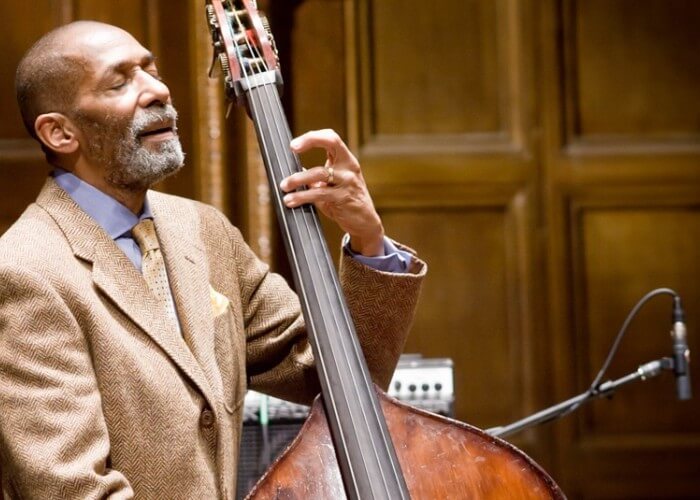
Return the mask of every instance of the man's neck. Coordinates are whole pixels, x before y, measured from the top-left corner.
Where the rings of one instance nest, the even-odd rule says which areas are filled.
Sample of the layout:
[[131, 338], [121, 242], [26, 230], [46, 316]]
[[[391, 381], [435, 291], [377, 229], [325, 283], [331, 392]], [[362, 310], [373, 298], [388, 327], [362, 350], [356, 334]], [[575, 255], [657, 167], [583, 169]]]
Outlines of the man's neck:
[[139, 190], [131, 190], [117, 187], [111, 184], [99, 174], [89, 169], [80, 168], [76, 166], [76, 168], [70, 171], [77, 177], [116, 200], [126, 207], [136, 215], [138, 215], [142, 212], [147, 189]]

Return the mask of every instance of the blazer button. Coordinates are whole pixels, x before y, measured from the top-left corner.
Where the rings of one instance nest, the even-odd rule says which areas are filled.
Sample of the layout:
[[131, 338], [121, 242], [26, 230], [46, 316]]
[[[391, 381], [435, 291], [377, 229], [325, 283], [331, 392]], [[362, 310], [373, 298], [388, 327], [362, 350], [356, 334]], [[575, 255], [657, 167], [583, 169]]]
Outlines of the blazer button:
[[214, 416], [211, 410], [207, 408], [202, 411], [200, 418], [200, 423], [202, 427], [207, 428], [211, 428], [214, 423]]

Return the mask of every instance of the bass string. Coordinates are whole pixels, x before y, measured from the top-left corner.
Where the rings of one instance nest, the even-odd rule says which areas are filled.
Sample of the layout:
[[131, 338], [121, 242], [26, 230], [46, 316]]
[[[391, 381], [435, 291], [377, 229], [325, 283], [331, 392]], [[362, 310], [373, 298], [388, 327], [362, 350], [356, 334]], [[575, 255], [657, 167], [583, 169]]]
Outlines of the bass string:
[[[261, 106], [262, 110], [254, 110], [258, 114], [265, 120], [267, 129], [271, 132], [271, 137], [273, 144], [272, 150], [277, 158], [277, 162], [272, 162], [272, 165], [278, 165], [281, 176], [277, 180], [273, 174], [275, 188], [282, 178], [294, 173], [294, 161], [282, 161], [287, 159], [284, 154], [287, 150], [287, 145], [291, 138], [288, 133], [286, 135], [284, 130], [280, 128], [280, 124], [286, 123], [284, 119], [284, 115], [281, 109], [279, 98], [275, 98], [274, 91], [271, 85], [261, 86], [265, 94], [265, 99], [261, 99]], [[308, 225], [308, 217], [304, 217], [297, 209], [292, 212], [292, 221], [296, 228], [298, 233], [303, 233], [302, 228], [305, 228], [309, 238], [300, 240], [303, 247], [307, 240], [311, 241], [314, 235], [313, 231]], [[308, 261], [309, 255], [314, 254], [315, 263], [317, 268], [323, 268], [322, 264], [326, 263], [326, 268], [333, 265], [329, 262], [324, 262], [317, 252], [316, 248], [312, 246], [310, 252], [308, 248], [303, 253], [309, 269], [313, 271], [314, 267]], [[258, 70], [268, 71], [268, 69], [265, 65], [264, 60], [260, 55], [256, 46], [249, 44], [246, 38], [247, 49], [261, 61], [262, 66], [258, 66]], [[339, 321], [335, 315], [335, 311], [331, 311], [335, 325], [339, 328]], [[318, 233], [317, 240], [320, 236], [320, 226], [318, 226], [318, 219], [314, 217], [314, 221]], [[256, 108], [255, 103], [255, 92], [250, 93], [253, 107]], [[278, 201], [281, 195], [278, 188], [275, 189]], [[270, 121], [274, 124], [277, 134], [272, 134], [274, 128], [270, 125]], [[246, 71], [244, 75], [249, 82], [249, 76]], [[323, 280], [323, 285], [327, 287], [327, 282]], [[264, 110], [266, 103], [269, 111]], [[347, 327], [350, 325], [345, 317]], [[273, 115], [272, 120], [268, 118]], [[310, 206], [309, 210], [314, 210]], [[300, 218], [302, 223], [298, 222]], [[277, 117], [274, 116], [277, 112]]]
[[[331, 340], [334, 338], [341, 343], [338, 348], [345, 357], [346, 365], [348, 369], [342, 372], [338, 372], [340, 376], [346, 375], [349, 370], [350, 381], [344, 383], [345, 390], [340, 392], [345, 399], [347, 405], [351, 404], [348, 402], [349, 393], [354, 391], [357, 398], [360, 399], [360, 384], [364, 383], [366, 392], [373, 391], [373, 387], [369, 381], [366, 370], [359, 369], [360, 376], [358, 381], [357, 369], [355, 371], [354, 365], [349, 363], [349, 358], [353, 353], [356, 357], [360, 351], [359, 344], [351, 339], [347, 336], [336, 335], [328, 339]], [[322, 237], [318, 218], [312, 216], [312, 223], [313, 227], [309, 227], [309, 217], [302, 216], [307, 214], [302, 214], [297, 211], [293, 211], [293, 215], [294, 221], [299, 230], [305, 229], [310, 239], [320, 240]], [[305, 257], [309, 256], [313, 252], [313, 260], [318, 263], [324, 262], [329, 269], [333, 269], [332, 264], [327, 253], [323, 252], [323, 248], [309, 244], [312, 251], [306, 250]], [[385, 469], [386, 460], [381, 460], [377, 445], [379, 444], [376, 439], [369, 439], [376, 464], [376, 468], [382, 475], [382, 482], [386, 485], [386, 473]], [[337, 280], [332, 280], [332, 287], [327, 280], [321, 278], [320, 286], [323, 287], [327, 297], [332, 296], [332, 292], [340, 293]], [[373, 415], [376, 420], [383, 419], [383, 414], [379, 418], [379, 406], [375, 399], [370, 394], [369, 401]], [[366, 405], [359, 405], [360, 418], [364, 421], [365, 429], [369, 429], [370, 425], [370, 420], [369, 416], [366, 412]], [[385, 447], [389, 446], [388, 441], [388, 432], [383, 429], [379, 422], [379, 435]], [[277, 90], [270, 85], [265, 87], [268, 101], [276, 102], [279, 107], [279, 100], [271, 99], [270, 93], [275, 94]], [[399, 470], [395, 461], [389, 460], [392, 469], [390, 473], [398, 478]], [[330, 314], [337, 328], [340, 326], [336, 315], [333, 308], [329, 308]], [[282, 151], [286, 151], [286, 142], [282, 139]], [[366, 463], [365, 455], [361, 453], [360, 458]], [[340, 309], [345, 319], [346, 309]], [[281, 120], [273, 122], [279, 127]], [[343, 346], [342, 342], [349, 344], [349, 348]], [[347, 325], [348, 329], [347, 331], [351, 332], [351, 326]], [[356, 433], [349, 438], [356, 439]], [[347, 406], [351, 410], [357, 407]], [[328, 346], [333, 349], [332, 343]], [[368, 437], [377, 437], [371, 436], [371, 430]], [[304, 238], [301, 243], [305, 243]], [[320, 257], [318, 252], [321, 252]]]
[[[293, 264], [296, 268], [298, 276], [301, 276], [299, 258], [296, 254], [296, 249], [291, 240], [288, 217], [281, 216], [280, 222], [283, 226], [283, 234], [288, 240], [288, 247], [291, 253], [290, 257]], [[278, 161], [273, 163], [269, 157], [266, 165], [270, 165], [269, 171], [271, 176], [271, 185], [277, 205], [280, 207], [284, 207], [281, 197], [282, 195], [278, 186], [282, 178], [276, 178], [273, 166], [276, 164], [279, 165], [279, 169], [284, 169], [284, 162]], [[244, 79], [248, 83], [249, 94], [252, 98], [250, 81], [251, 81], [248, 71], [244, 62], [243, 51], [239, 45], [235, 43], [240, 68]], [[342, 429], [342, 422], [338, 415], [336, 415], [336, 421], [341, 428], [340, 436], [343, 443], [344, 450], [348, 450], [348, 444], [345, 440], [345, 433]], [[257, 109], [255, 99], [251, 98], [250, 103], [252, 114], [262, 116], [267, 122], [267, 117]], [[268, 156], [269, 148], [266, 143], [266, 139], [264, 133], [259, 133], [259, 137], [262, 144], [262, 153]], [[303, 280], [299, 280], [300, 292], [304, 297], [309, 298]], [[251, 55], [256, 55], [257, 51], [248, 41], [247, 37], [245, 37], [247, 49]], [[319, 362], [323, 366], [327, 366], [324, 354], [318, 348]], [[233, 18], [237, 23], [239, 30], [244, 31], [243, 23], [236, 13]], [[333, 409], [337, 409], [337, 402], [333, 401], [336, 396], [332, 393], [329, 395], [331, 399], [329, 406]], [[310, 318], [306, 318], [309, 323], [310, 328], [317, 330], [314, 318], [312, 314]], [[332, 386], [327, 378], [328, 371], [326, 367], [322, 372], [326, 375], [326, 387]], [[351, 466], [352, 484], [356, 485], [355, 472]], [[292, 223], [299, 225], [296, 219], [296, 211], [293, 211]], [[281, 171], [282, 176], [288, 175], [292, 174], [291, 169], [287, 172]], [[265, 66], [262, 70], [268, 70]], [[277, 156], [277, 151], [273, 151]], [[268, 124], [269, 131], [271, 129]], [[280, 213], [284, 213], [283, 209]]]
[[[277, 132], [277, 139], [284, 145], [284, 139], [287, 138], [287, 143], [291, 138], [289, 134], [285, 134], [283, 130], [280, 130], [280, 122], [284, 122], [284, 114], [281, 108], [281, 104], [279, 98], [276, 94], [276, 89], [272, 88], [272, 85], [263, 85], [263, 91], [266, 98], [259, 103], [261, 109], [256, 109], [255, 94], [250, 92], [251, 99], [250, 100], [254, 113], [264, 118], [266, 127], [271, 133], [273, 129], [270, 125], [270, 119], [264, 109], [266, 102], [272, 116], [273, 115], [272, 121]], [[314, 227], [309, 227], [308, 217], [300, 217], [297, 210], [292, 210], [292, 222], [296, 227], [298, 232], [302, 233], [302, 228], [305, 229], [310, 238], [316, 237], [321, 239], [322, 233], [318, 218], [314, 216], [312, 222]], [[273, 152], [279, 161], [271, 163], [272, 165], [277, 164], [283, 177], [294, 173], [293, 166], [293, 162], [282, 161], [282, 155], [278, 151], [286, 151], [286, 147], [280, 150], [276, 147], [273, 147]], [[342, 318], [339, 320], [334, 309], [330, 307], [330, 313], [332, 320], [336, 327], [340, 328], [340, 323], [344, 322], [349, 330], [352, 330], [350, 321], [346, 314], [346, 310], [341, 307], [341, 314]], [[333, 267], [329, 257], [326, 253], [324, 259], [317, 254], [318, 249], [312, 245], [313, 259], [320, 269], [323, 264]], [[239, 61], [242, 72], [245, 79], [248, 84], [248, 88], [252, 90], [250, 86], [250, 76], [241, 56], [242, 52], [239, 46], [235, 45], [239, 55]], [[258, 51], [257, 47], [249, 43], [245, 36], [247, 49], [252, 55], [257, 56], [258, 60], [264, 62]], [[275, 194], [278, 203], [282, 203], [280, 191], [276, 186], [282, 179], [277, 179], [272, 175]], [[360, 373], [362, 380], [367, 388], [371, 389], [371, 384], [367, 378], [367, 374], [361, 370]], [[310, 266], [313, 262], [309, 262], [310, 257], [308, 248], [302, 253], [310, 270], [314, 268]], [[357, 386], [359, 382], [355, 373], [349, 374], [355, 383], [349, 385], [357, 390]], [[321, 280], [327, 296], [330, 296], [331, 291], [328, 287], [328, 280]], [[259, 134], [263, 143], [263, 149], [268, 150], [265, 140], [264, 134]], [[347, 360], [348, 354], [347, 350], [342, 344], [339, 346]], [[332, 280], [335, 288], [335, 293], [340, 294], [337, 280]], [[358, 342], [351, 342], [350, 347], [356, 350], [359, 349]], [[375, 402], [372, 406], [375, 413], [375, 418], [377, 418], [378, 409]], [[234, 16], [241, 29], [242, 23], [237, 14]], [[366, 423], [368, 418], [364, 411], [364, 406], [362, 410], [363, 417]], [[301, 290], [307, 300], [310, 298], [304, 289]], [[292, 256], [296, 266], [298, 266], [297, 259], [297, 255]], [[289, 240], [291, 250], [294, 255], [295, 252], [294, 247]], [[379, 464], [383, 463], [379, 459], [375, 448], [375, 455]], [[387, 436], [383, 433], [381, 433], [386, 445]], [[391, 460], [393, 472], [396, 476], [395, 466]], [[285, 236], [289, 239], [289, 233], [285, 230]], [[380, 466], [382, 476], [384, 479], [384, 471]], [[303, 238], [301, 241], [302, 246], [306, 246]], [[257, 68], [267, 71], [268, 67]], [[271, 138], [273, 143], [275, 142], [274, 134]], [[342, 426], [342, 422], [338, 419], [338, 424]], [[259, 64], [254, 59], [254, 64]], [[341, 430], [341, 435], [346, 434]], [[353, 352], [357, 356], [359, 352]], [[298, 160], [295, 155], [292, 157]], [[285, 173], [285, 166], [288, 168]], [[333, 349], [331, 344], [331, 354]], [[332, 405], [334, 409], [337, 405]], [[277, 117], [273, 117], [276, 113]], [[301, 218], [301, 222], [299, 222], [299, 218]], [[374, 444], [373, 440], [370, 441]], [[314, 321], [312, 317], [311, 321]]]
[[[359, 378], [348, 359], [353, 355], [362, 360], [359, 343], [339, 336], [334, 336], [349, 345], [349, 349], [341, 344], [340, 348], [345, 356], [346, 364], [351, 371], [350, 376], [352, 380], [346, 386], [343, 395], [353, 390], [357, 398], [360, 399], [360, 384], [364, 384], [365, 390], [373, 392], [373, 386], [369, 378], [367, 370], [359, 370]], [[272, 115], [277, 114], [280, 118], [274, 122], [280, 135], [283, 135], [279, 128], [279, 124], [283, 122], [284, 116], [276, 90], [272, 85], [267, 85], [264, 89], [267, 95], [268, 104], [274, 103], [277, 109], [272, 111]], [[302, 221], [306, 226], [310, 241], [314, 238], [319, 240], [323, 237], [318, 217], [311, 217], [314, 227], [308, 228], [309, 217], [302, 217]], [[342, 293], [339, 287], [339, 282], [335, 279], [331, 280], [333, 289], [330, 289], [329, 280], [322, 280], [321, 282], [328, 297], [335, 293], [337, 297], [342, 297]], [[376, 399], [370, 396], [369, 400], [374, 419], [379, 422], [384, 418]], [[380, 459], [376, 441], [371, 441], [376, 462], [380, 467], [383, 481], [386, 485], [385, 473], [383, 467], [384, 462]], [[334, 273], [333, 265], [327, 252], [321, 255], [315, 254], [315, 260], [319, 263], [322, 259], [328, 268]], [[380, 427], [380, 435], [385, 449], [392, 445], [389, 441], [388, 432]], [[353, 331], [352, 324], [346, 315], [346, 309], [340, 308], [348, 333]], [[366, 426], [370, 426], [370, 418], [366, 412], [366, 405], [360, 405], [363, 420]], [[395, 461], [389, 460], [392, 468], [391, 473], [397, 478], [400, 474]], [[335, 312], [331, 309], [337, 332], [341, 330]], [[319, 251], [318, 246], [312, 246], [314, 253]], [[285, 142], [282, 138], [283, 151], [286, 151]]]
[[[343, 377], [349, 369], [351, 381], [343, 383], [345, 390], [340, 392], [345, 396], [346, 404], [350, 404], [348, 399], [349, 393], [354, 391], [357, 398], [360, 399], [360, 383], [357, 376], [353, 374], [356, 372], [353, 365], [349, 363], [349, 358], [353, 348], [357, 346], [357, 343], [353, 341], [346, 335], [342, 335], [336, 334], [328, 340], [334, 339], [340, 343], [338, 348], [345, 357], [348, 370], [338, 371], [336, 372]], [[328, 258], [328, 253], [322, 253], [320, 257], [318, 252], [323, 252], [322, 247], [319, 251], [319, 246], [310, 245], [311, 251], [306, 251], [315, 253], [314, 258], [317, 262], [325, 261], [327, 267], [332, 268], [332, 264]], [[305, 229], [309, 234], [311, 238], [321, 239], [322, 237], [319, 232], [314, 233], [314, 227], [309, 227], [309, 217], [300, 217]], [[361, 414], [360, 418], [364, 421], [365, 428], [369, 428], [370, 424], [368, 414], [366, 413], [364, 404], [363, 405], [348, 408], [352, 409], [359, 409]], [[329, 288], [329, 284], [327, 279], [320, 278], [319, 287], [325, 288], [326, 298], [330, 297], [331, 291]], [[379, 454], [373, 439], [369, 441], [373, 446], [373, 452], [377, 465], [381, 464]], [[329, 310], [337, 327], [339, 328], [338, 320], [331, 307]], [[342, 341], [350, 345], [351, 349], [344, 347]], [[365, 455], [361, 455], [361, 459], [366, 462]], [[371, 390], [371, 386], [366, 386], [367, 391]], [[332, 279], [333, 283], [337, 285], [337, 281]], [[334, 330], [337, 332], [342, 332], [342, 330]], [[333, 349], [332, 343], [329, 348]], [[317, 219], [311, 222], [315, 222], [319, 219]], [[361, 369], [359, 373], [363, 373]], [[356, 438], [353, 442], [357, 442]], [[384, 437], [384, 432], [381, 436]]]
[[[291, 223], [302, 237], [299, 241], [303, 248], [299, 252], [306, 261], [310, 272], [314, 272], [315, 267], [311, 264], [315, 263], [319, 268], [325, 263], [327, 267], [333, 265], [325, 262], [319, 257], [317, 247], [306, 241], [314, 237], [312, 229], [307, 222], [312, 211], [312, 207], [303, 207], [305, 208], [292, 210], [290, 215]], [[353, 437], [347, 435], [353, 428], [344, 428], [343, 421], [339, 413], [338, 396], [343, 397], [346, 405], [350, 405], [348, 390], [338, 392], [333, 386], [328, 378], [329, 372], [329, 368], [325, 353], [326, 351], [318, 341], [320, 337], [316, 336], [318, 350], [319, 361], [322, 365], [328, 390], [326, 394], [330, 397], [329, 406], [329, 410], [334, 412], [335, 417], [335, 421], [339, 427], [342, 446], [341, 452], [346, 454], [350, 451], [349, 442]], [[334, 372], [346, 377], [348, 373], [339, 371], [337, 361], [339, 354], [335, 351], [338, 351], [347, 358], [348, 352], [341, 344], [335, 347], [333, 341], [325, 344], [329, 350], [329, 358], [337, 370]], [[337, 326], [339, 326], [338, 318], [333, 308], [326, 308], [330, 314], [321, 315], [320, 321], [323, 322], [327, 332], [331, 331], [326, 322], [330, 319]], [[285, 168], [285, 161], [280, 160], [278, 163], [282, 172], [280, 179], [273, 183], [276, 189], [277, 182], [283, 177], [292, 173], [290, 164]], [[312, 286], [310, 292], [320, 292], [325, 291], [327, 295], [323, 298], [328, 298], [328, 289], [323, 290], [327, 285], [327, 280], [321, 279], [320, 286], [316, 287]], [[303, 295], [308, 304], [313, 302], [311, 294], [307, 292], [305, 287], [303, 287]], [[342, 384], [351, 390], [358, 390], [357, 384], [345, 382]], [[365, 471], [366, 475], [370, 468], [366, 462], [366, 456], [360, 455]], [[286, 151], [286, 146], [279, 146], [283, 149], [275, 150], [274, 154], [280, 158], [284, 156], [279, 151]], [[284, 134], [281, 138], [277, 137], [282, 145], [286, 145], [289, 141], [284, 140]], [[269, 115], [263, 111], [263, 119], [268, 122]], [[350, 474], [355, 478], [356, 472], [350, 467]], [[265, 100], [271, 101], [269, 94], [266, 99], [262, 99], [263, 105]], [[255, 92], [252, 93], [253, 99], [258, 99]], [[348, 460], [347, 463], [351, 465], [356, 462]], [[274, 120], [274, 123], [279, 127], [279, 121]], [[315, 314], [310, 314], [313, 323]], [[343, 341], [342, 337], [334, 337], [338, 340]], [[367, 420], [364, 414], [362, 419]], [[349, 376], [353, 378], [352, 371]], [[318, 240], [320, 235], [315, 235]], [[329, 342], [334, 338], [328, 338]], [[299, 264], [295, 263], [298, 269]], [[307, 247], [311, 246], [311, 250]]]

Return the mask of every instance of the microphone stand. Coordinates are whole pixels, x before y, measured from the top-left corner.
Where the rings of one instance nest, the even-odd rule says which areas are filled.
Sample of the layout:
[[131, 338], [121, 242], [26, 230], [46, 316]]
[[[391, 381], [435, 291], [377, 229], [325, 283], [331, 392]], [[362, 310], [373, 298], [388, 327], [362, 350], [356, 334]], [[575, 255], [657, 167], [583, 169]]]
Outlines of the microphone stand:
[[640, 365], [636, 371], [618, 379], [605, 382], [593, 389], [517, 421], [507, 425], [495, 427], [485, 430], [487, 434], [497, 437], [504, 437], [521, 431], [529, 427], [546, 422], [565, 415], [575, 410], [583, 404], [597, 398], [611, 396], [619, 387], [638, 380], [644, 381], [657, 376], [664, 370], [673, 371], [675, 367], [673, 358], [665, 357], [660, 359]]

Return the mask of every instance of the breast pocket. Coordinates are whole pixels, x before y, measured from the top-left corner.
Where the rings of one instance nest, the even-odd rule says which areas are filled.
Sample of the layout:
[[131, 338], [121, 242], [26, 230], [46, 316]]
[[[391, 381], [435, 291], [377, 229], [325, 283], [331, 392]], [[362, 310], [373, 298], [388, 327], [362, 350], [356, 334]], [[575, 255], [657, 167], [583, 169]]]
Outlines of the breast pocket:
[[245, 349], [244, 337], [236, 326], [232, 311], [230, 309], [215, 317], [215, 351], [217, 363], [221, 376], [224, 394], [224, 404], [227, 411], [233, 413], [239, 409], [243, 402], [246, 390]]

